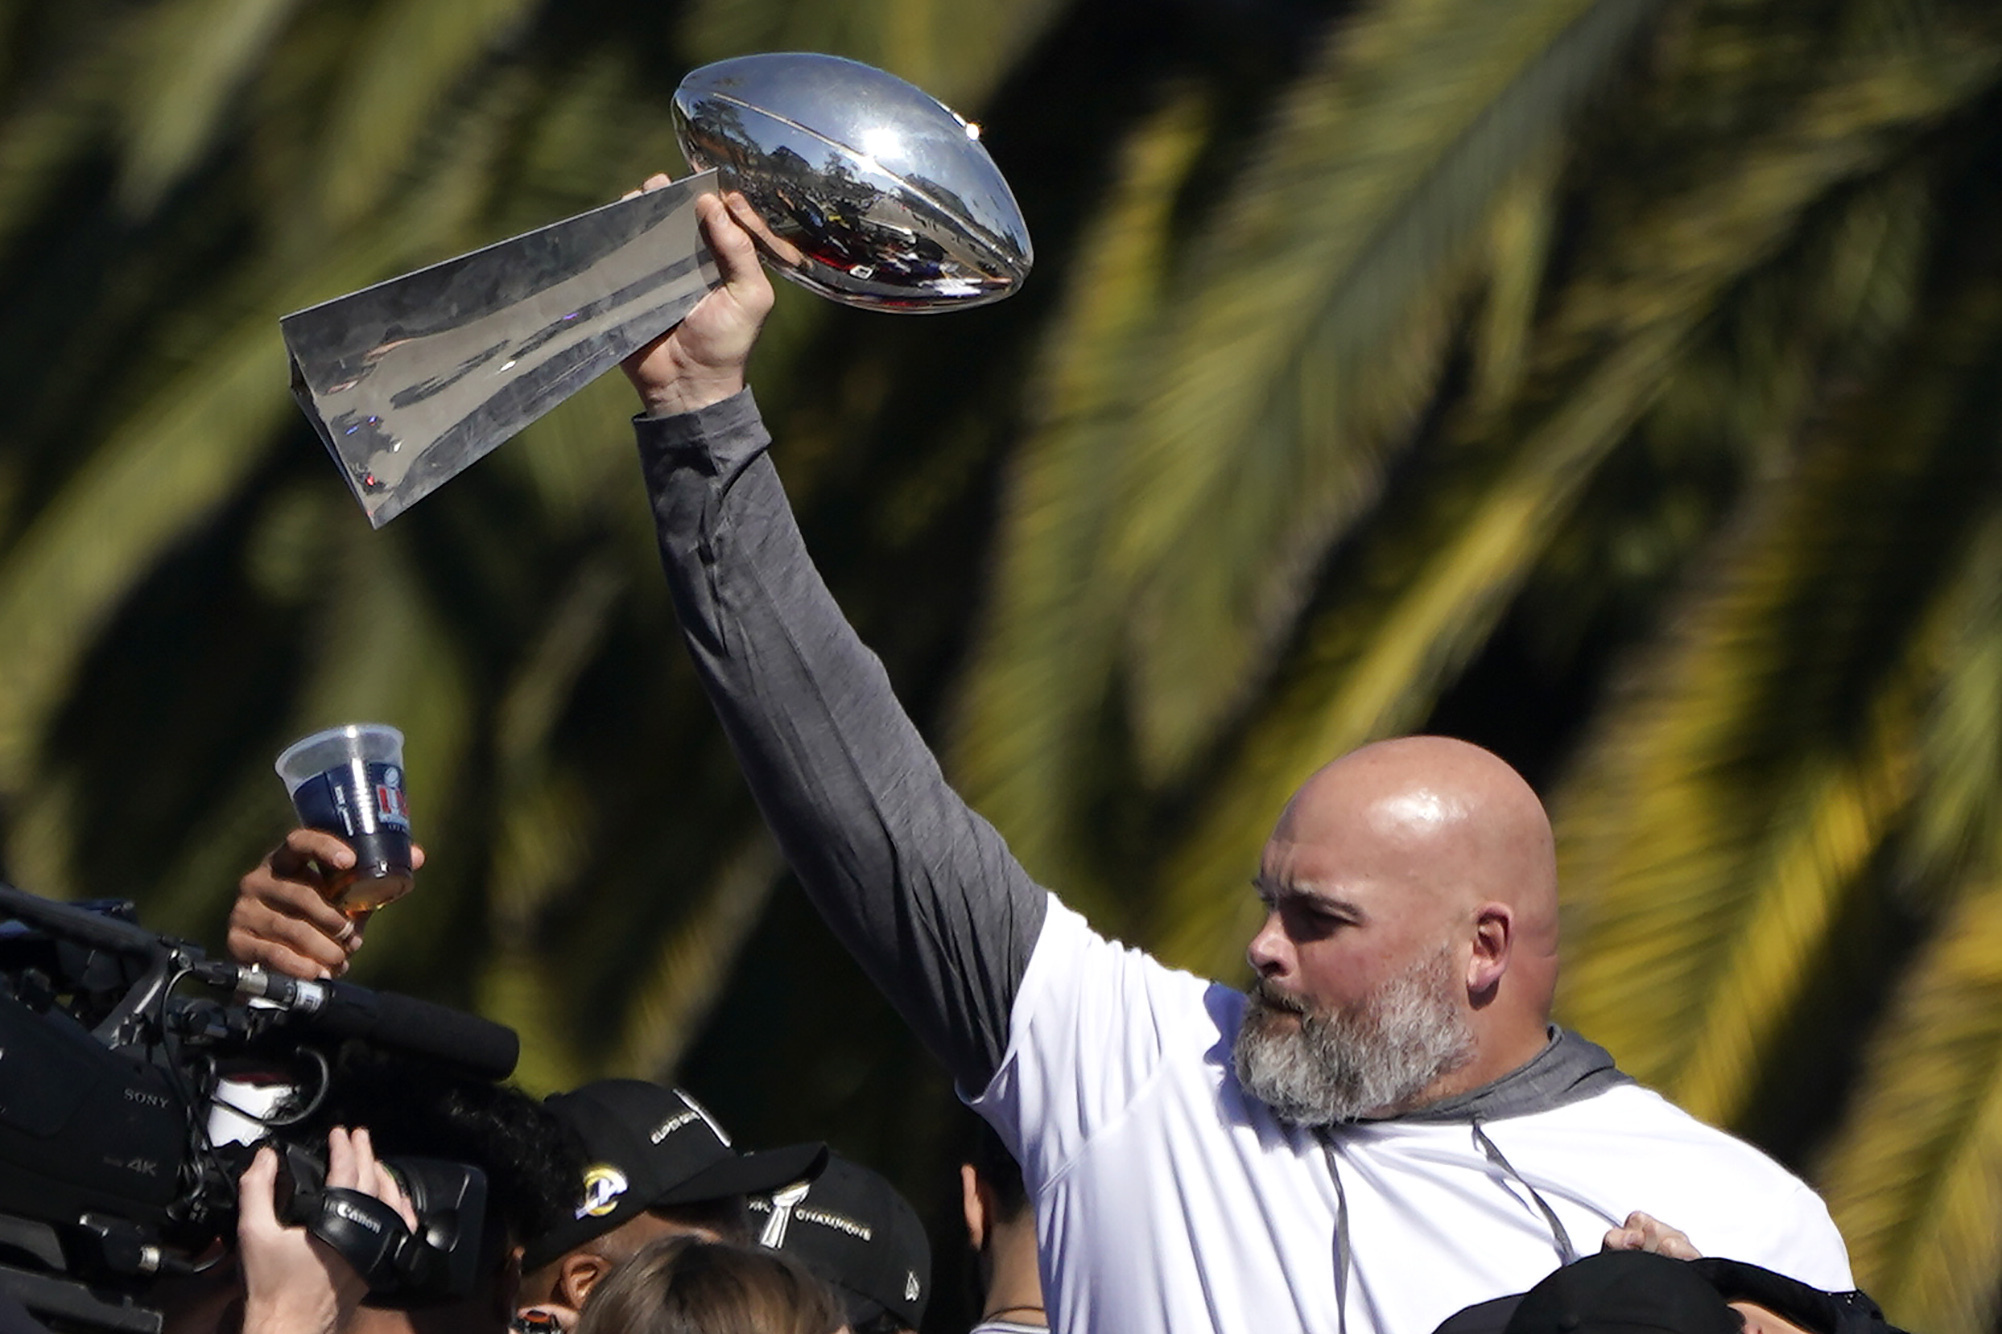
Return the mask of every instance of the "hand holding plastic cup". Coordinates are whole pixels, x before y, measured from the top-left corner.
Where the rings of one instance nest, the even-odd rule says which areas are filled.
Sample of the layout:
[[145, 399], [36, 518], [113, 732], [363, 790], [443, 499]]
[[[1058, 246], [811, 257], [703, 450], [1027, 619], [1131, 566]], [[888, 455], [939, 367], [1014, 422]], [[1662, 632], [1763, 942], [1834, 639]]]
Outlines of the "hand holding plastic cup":
[[329, 872], [325, 893], [329, 902], [353, 920], [406, 894], [412, 886], [411, 833], [402, 759], [403, 735], [395, 727], [364, 722], [328, 729], [297, 740], [278, 757], [275, 768], [286, 786], [302, 825], [336, 835], [347, 842], [357, 858], [353, 868]]

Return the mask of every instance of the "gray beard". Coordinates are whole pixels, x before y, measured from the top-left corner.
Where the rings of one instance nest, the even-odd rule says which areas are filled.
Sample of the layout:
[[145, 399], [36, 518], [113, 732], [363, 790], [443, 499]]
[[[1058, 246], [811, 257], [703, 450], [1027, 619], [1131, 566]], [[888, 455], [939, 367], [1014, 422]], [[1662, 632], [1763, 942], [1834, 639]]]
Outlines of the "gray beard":
[[1355, 1005], [1340, 1010], [1312, 1011], [1259, 985], [1252, 993], [1234, 1043], [1234, 1065], [1240, 1085], [1286, 1121], [1311, 1127], [1349, 1121], [1373, 1111], [1402, 1110], [1433, 1081], [1471, 1062], [1475, 1049], [1474, 1036], [1458, 1005], [1451, 949], [1424, 959]]

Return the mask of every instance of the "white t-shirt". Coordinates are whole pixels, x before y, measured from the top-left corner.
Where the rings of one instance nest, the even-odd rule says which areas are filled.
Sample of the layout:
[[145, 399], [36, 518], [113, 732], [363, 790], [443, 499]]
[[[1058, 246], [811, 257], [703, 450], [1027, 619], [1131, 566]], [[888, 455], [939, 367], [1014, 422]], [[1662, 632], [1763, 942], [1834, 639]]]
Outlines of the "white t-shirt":
[[[1245, 1000], [1241, 992], [1191, 976], [1102, 938], [1054, 897], [1013, 1008], [1009, 1052], [975, 1104], [1017, 1156], [1036, 1204], [1047, 1309], [1057, 1331], [1119, 1332], [1337, 1330], [1336, 1249], [1338, 1188], [1320, 1137], [1279, 1120], [1237, 1086], [1230, 1052]], [[1853, 1287], [1843, 1244], [1818, 1196], [1758, 1150], [1698, 1121], [1639, 1085], [1620, 1084], [1574, 1102], [1480, 1124], [1519, 1179], [1494, 1164], [1476, 1139], [1472, 1122], [1389, 1121], [1340, 1126], [1328, 1132], [1348, 1207], [1346, 1334], [1426, 1334], [1462, 1307], [1527, 1289], [1560, 1263], [1555, 1235], [1523, 1181], [1553, 1210], [1579, 1253], [1596, 1252], [1603, 1232], [1640, 1209], [1686, 1232], [1701, 1252], [1754, 1262], [1828, 1291]]]

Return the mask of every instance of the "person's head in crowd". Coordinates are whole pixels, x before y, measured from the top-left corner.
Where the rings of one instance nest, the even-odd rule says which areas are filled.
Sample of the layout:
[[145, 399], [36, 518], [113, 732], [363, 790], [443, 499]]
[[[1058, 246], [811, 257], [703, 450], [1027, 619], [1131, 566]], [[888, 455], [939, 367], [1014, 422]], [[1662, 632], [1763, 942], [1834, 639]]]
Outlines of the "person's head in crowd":
[[419, 1156], [466, 1163], [481, 1169], [488, 1181], [488, 1255], [496, 1266], [512, 1248], [546, 1232], [571, 1215], [585, 1151], [565, 1122], [538, 1099], [514, 1086], [460, 1075], [435, 1062], [385, 1054], [356, 1045], [343, 1052], [326, 1097], [300, 1128], [323, 1135], [322, 1125], [368, 1125], [378, 1152], [385, 1156]]
[[1862, 1291], [1826, 1292], [1762, 1266], [1721, 1257], [1692, 1259], [1688, 1266], [1704, 1278], [1742, 1321], [1744, 1334], [1895, 1334], [1877, 1303]]
[[979, 1307], [982, 1327], [995, 1324], [1047, 1327], [1038, 1263], [1035, 1218], [1019, 1166], [990, 1125], [977, 1118], [967, 1161], [960, 1166], [962, 1205], [970, 1245], [977, 1268]]
[[[1602, 1252], [1556, 1271], [1527, 1293], [1510, 1295], [1469, 1306], [1443, 1321], [1434, 1334], [1621, 1334], [1628, 1330], [1702, 1334], [1721, 1328], [1725, 1334], [1898, 1334], [1875, 1301], [1860, 1291], [1827, 1292], [1758, 1265], [1720, 1257], [1702, 1257], [1685, 1232], [1638, 1210], [1604, 1235]], [[1716, 1323], [1720, 1302], [1729, 1324]], [[1662, 1261], [1681, 1267], [1680, 1274], [1664, 1268]]]
[[479, 1290], [465, 1301], [399, 1310], [364, 1302], [345, 1334], [488, 1334], [505, 1328], [517, 1305], [520, 1274], [515, 1258], [520, 1246], [570, 1216], [583, 1159], [581, 1148], [562, 1122], [538, 1100], [515, 1087], [462, 1076], [436, 1063], [351, 1048], [337, 1065], [325, 1100], [299, 1128], [321, 1136], [329, 1125], [367, 1126], [379, 1155], [428, 1157], [477, 1166], [487, 1177], [488, 1193]]
[[529, 1236], [521, 1256], [523, 1302], [581, 1307], [594, 1286], [614, 1268], [653, 1241], [678, 1234], [743, 1244], [751, 1239], [745, 1197], [818, 1175], [828, 1158], [824, 1144], [803, 1144], [757, 1153], [739, 1153], [712, 1114], [684, 1092], [644, 1081], [616, 1079], [595, 1082], [546, 1100], [548, 1112], [565, 1125], [581, 1146], [583, 1166], [569, 1180], [566, 1206], [549, 1226]]
[[1645, 1252], [1611, 1250], [1559, 1268], [1525, 1294], [1509, 1319], [1503, 1334], [1741, 1334], [1740, 1317], [1687, 1261]]
[[799, 1181], [750, 1203], [760, 1243], [794, 1257], [834, 1287], [854, 1334], [891, 1334], [918, 1329], [932, 1290], [930, 1246], [917, 1212], [889, 1182], [875, 1172], [837, 1154], [830, 1154], [824, 1171], [813, 1182]]
[[592, 1290], [574, 1334], [835, 1334], [845, 1328], [840, 1308], [833, 1294], [805, 1267], [781, 1252], [707, 1240], [689, 1233], [659, 1238], [643, 1247]]
[[1500, 758], [1469, 743], [1427, 735], [1368, 745], [1320, 769], [1293, 795], [1264, 849], [1256, 884], [1268, 915], [1247, 949], [1257, 977], [1235, 1045], [1235, 1066], [1242, 1086], [1288, 1120], [1311, 1125], [1399, 1113], [1490, 1082], [1526, 1064], [1546, 1045], [1557, 964], [1558, 925], [1554, 842], [1547, 816], [1530, 786]]
[[[463, 1300], [402, 1310], [366, 1303], [355, 1312], [344, 1334], [499, 1334], [514, 1312], [519, 1276], [513, 1252], [527, 1237], [541, 1233], [571, 1214], [582, 1154], [564, 1126], [536, 1099], [516, 1088], [457, 1074], [437, 1063], [386, 1054], [352, 1043], [335, 1060], [326, 1088], [309, 1113], [282, 1130], [292, 1142], [323, 1143], [334, 1126], [367, 1127], [376, 1152], [385, 1158], [426, 1157], [478, 1167], [487, 1179], [487, 1204], [480, 1242], [480, 1281], [474, 1294]], [[228, 1251], [198, 1275], [164, 1281], [148, 1299], [165, 1313], [168, 1330], [194, 1334], [232, 1334], [242, 1323], [242, 1282], [234, 1251]]]

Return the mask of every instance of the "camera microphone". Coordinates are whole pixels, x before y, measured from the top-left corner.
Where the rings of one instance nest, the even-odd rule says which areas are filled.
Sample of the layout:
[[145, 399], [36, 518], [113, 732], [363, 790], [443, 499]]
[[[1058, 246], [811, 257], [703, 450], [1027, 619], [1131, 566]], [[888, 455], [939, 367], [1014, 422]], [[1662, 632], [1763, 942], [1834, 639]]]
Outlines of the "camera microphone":
[[392, 992], [380, 992], [342, 981], [304, 981], [256, 968], [210, 964], [220, 975], [211, 980], [234, 987], [239, 995], [273, 1003], [311, 1031], [339, 1038], [356, 1038], [398, 1053], [448, 1062], [484, 1079], [504, 1079], [514, 1071], [519, 1055], [519, 1038], [513, 1029], [459, 1010]]
[[45, 899], [0, 881], [0, 912], [11, 932], [33, 927], [100, 950], [149, 959], [165, 954], [169, 944], [165, 939], [134, 924], [84, 906]]
[[[318, 1172], [290, 1178], [324, 1186], [325, 1161], [287, 1129], [332, 1100], [330, 1111], [381, 1113], [384, 1131], [402, 1115], [397, 1099], [407, 1091], [426, 1104], [408, 1128], [418, 1136], [448, 1132], [450, 1100], [513, 1072], [520, 1044], [513, 1030], [455, 1009], [342, 982], [297, 979], [206, 957], [196, 945], [139, 928], [129, 903], [67, 904], [30, 896], [0, 881], [0, 1236], [0, 1294], [83, 1329], [157, 1331], [159, 1314], [136, 1304], [154, 1276], [191, 1271], [189, 1256], [233, 1230], [239, 1216], [233, 1182], [249, 1159], [251, 1142], [271, 1138], [290, 1162], [317, 1163]], [[384, 1160], [402, 1181], [421, 1226], [401, 1237], [369, 1275], [381, 1301], [402, 1304], [456, 1299], [473, 1292], [483, 1258], [485, 1177], [477, 1165], [400, 1155]], [[402, 1225], [370, 1229], [359, 1202], [320, 1189], [319, 1216], [392, 1237]], [[299, 1095], [300, 1081], [316, 1074], [311, 1094]], [[388, 1081], [365, 1089], [372, 1071]]]

